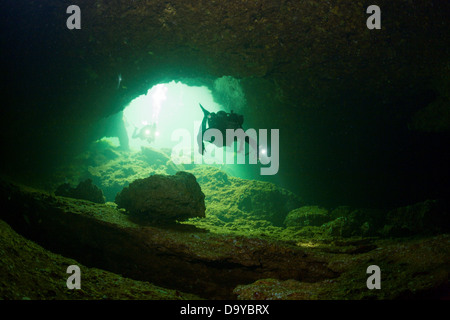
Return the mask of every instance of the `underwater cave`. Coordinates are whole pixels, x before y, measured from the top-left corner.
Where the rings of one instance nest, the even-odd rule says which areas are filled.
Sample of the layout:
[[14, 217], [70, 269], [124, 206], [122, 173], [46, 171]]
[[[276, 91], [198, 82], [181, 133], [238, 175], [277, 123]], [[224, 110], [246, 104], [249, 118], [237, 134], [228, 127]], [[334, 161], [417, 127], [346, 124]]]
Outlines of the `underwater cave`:
[[[346, 0], [326, 2], [258, 1], [195, 2], [181, 1], [79, 1], [81, 29], [66, 28], [68, 1], [23, 2], [4, 1], [0, 6], [2, 25], [1, 43], [2, 89], [0, 202], [6, 209], [0, 216], [2, 259], [0, 266], [0, 299], [256, 299], [448, 299], [450, 188], [450, 72], [447, 3], [436, 1], [382, 1], [382, 29], [367, 30], [364, 4]], [[74, 259], [86, 273], [84, 294], [53, 284], [64, 275], [68, 259]], [[379, 265], [384, 274], [402, 273], [382, 283], [387, 290], [367, 290], [365, 269], [370, 263]], [[234, 136], [226, 147], [225, 129], [245, 130], [245, 139]], [[46, 265], [28, 273], [25, 265], [34, 263], [36, 255]], [[16, 242], [25, 247], [17, 256], [7, 254]], [[22, 282], [7, 283], [20, 272], [25, 274]], [[260, 173], [277, 163], [272, 175]], [[218, 130], [206, 139], [206, 127]], [[96, 287], [100, 276], [106, 280], [103, 288]], [[269, 133], [261, 141], [263, 129]]]

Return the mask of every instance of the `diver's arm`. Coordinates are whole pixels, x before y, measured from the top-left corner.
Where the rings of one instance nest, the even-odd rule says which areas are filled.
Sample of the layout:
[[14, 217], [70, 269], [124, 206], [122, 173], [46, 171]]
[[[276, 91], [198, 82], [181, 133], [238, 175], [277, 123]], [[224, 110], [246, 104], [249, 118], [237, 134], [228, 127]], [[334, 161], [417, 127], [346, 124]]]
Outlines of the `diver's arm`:
[[205, 109], [201, 104], [199, 104], [200, 108], [201, 108], [205, 118], [206, 117], [211, 113]]
[[199, 153], [202, 154], [204, 154], [205, 147], [203, 141], [203, 135], [206, 130], [206, 126], [207, 120], [208, 119], [206, 114], [205, 114], [200, 127], [199, 130], [197, 137], [197, 141], [199, 149]]
[[205, 130], [206, 132], [206, 127], [209, 115], [210, 115], [210, 112], [208, 111], [199, 103], [199, 105], [204, 115], [197, 137], [197, 141], [199, 149], [199, 153], [202, 154], [204, 154], [205, 148], [203, 141], [203, 137]]

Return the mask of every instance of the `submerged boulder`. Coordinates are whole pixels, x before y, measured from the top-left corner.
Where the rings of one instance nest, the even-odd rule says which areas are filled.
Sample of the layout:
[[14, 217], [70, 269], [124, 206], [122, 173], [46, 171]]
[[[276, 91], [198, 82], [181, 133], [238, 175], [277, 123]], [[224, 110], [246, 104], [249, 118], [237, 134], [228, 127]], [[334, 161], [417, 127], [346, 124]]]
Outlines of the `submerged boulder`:
[[195, 168], [191, 171], [197, 178], [205, 194], [208, 207], [207, 209], [208, 217], [216, 217], [221, 221], [227, 223], [232, 223], [241, 219], [249, 221], [268, 221], [275, 226], [282, 226], [286, 215], [292, 210], [299, 207], [302, 203], [300, 198], [293, 193], [270, 182], [238, 178], [228, 174], [218, 168], [210, 166], [200, 166]]
[[195, 176], [186, 172], [180, 171], [173, 175], [154, 175], [144, 179], [137, 179], [117, 194], [115, 201], [119, 207], [127, 210], [130, 214], [148, 221], [167, 221], [184, 220], [195, 217], [205, 217], [205, 196], [196, 180]]
[[317, 206], [303, 206], [303, 207], [295, 209], [289, 212], [284, 222], [287, 227], [299, 227], [316, 226], [320, 226], [330, 220], [329, 214], [327, 209], [321, 208]]
[[386, 214], [383, 210], [364, 208], [354, 208], [347, 206], [340, 206], [331, 211], [330, 216], [333, 220], [324, 224], [321, 228], [326, 234], [333, 237], [342, 237], [379, 236], [379, 230], [384, 224]]
[[91, 201], [97, 203], [105, 203], [105, 198], [101, 189], [94, 185], [91, 179], [86, 179], [78, 184], [77, 188], [73, 188], [69, 183], [60, 184], [55, 191], [55, 196], [61, 196]]
[[428, 200], [416, 204], [395, 209], [390, 211], [387, 215], [386, 224], [380, 232], [385, 236], [407, 236], [421, 234], [436, 234], [450, 232], [450, 212], [447, 202], [440, 200]]

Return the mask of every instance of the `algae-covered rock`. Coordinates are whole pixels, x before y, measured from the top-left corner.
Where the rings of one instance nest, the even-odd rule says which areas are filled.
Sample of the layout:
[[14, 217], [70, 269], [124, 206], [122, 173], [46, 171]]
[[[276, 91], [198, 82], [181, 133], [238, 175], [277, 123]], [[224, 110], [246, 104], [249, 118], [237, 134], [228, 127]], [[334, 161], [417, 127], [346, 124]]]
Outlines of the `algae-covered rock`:
[[[161, 298], [168, 299], [180, 297], [179, 290], [196, 294], [208, 299], [233, 299], [232, 289], [239, 299], [361, 299], [448, 298], [448, 288], [450, 235], [398, 239], [338, 239], [330, 240], [299, 239], [287, 242], [246, 236], [224, 235], [179, 225], [173, 228], [145, 227], [133, 222], [113, 206], [54, 196], [32, 189], [24, 188], [0, 181], [0, 206], [9, 209], [0, 211], [0, 218], [12, 226], [7, 228], [0, 222], [0, 298], [64, 299], [69, 297], [87, 299]], [[82, 290], [69, 291], [61, 281], [67, 280], [66, 267], [72, 264], [80, 265], [82, 270]], [[380, 267], [382, 274], [382, 290], [368, 290], [366, 268], [374, 264]], [[126, 280], [122, 277], [151, 282], [168, 290]], [[78, 260], [59, 258], [49, 252], [58, 252]], [[37, 242], [49, 251], [39, 249], [26, 238]], [[106, 270], [122, 276], [88, 268], [83, 265]], [[18, 238], [8, 230], [23, 234], [25, 238]], [[250, 228], [260, 228], [253, 220]], [[270, 227], [266, 221], [261, 227]], [[183, 293], [180, 298], [190, 298]], [[316, 227], [304, 227], [300, 231]], [[298, 230], [292, 227], [285, 230]], [[246, 224], [242, 218], [239, 223]]]
[[418, 234], [434, 234], [448, 232], [450, 229], [450, 216], [448, 206], [443, 200], [428, 200], [426, 201], [403, 207], [392, 210], [388, 213], [386, 224], [382, 230], [381, 233], [386, 236], [406, 236]]
[[[312, 252], [305, 253], [304, 249], [279, 242], [241, 236], [227, 236], [207, 232], [181, 224], [173, 225], [168, 228], [160, 226], [142, 226], [111, 206], [62, 197], [56, 198], [36, 190], [28, 191], [0, 181], [0, 206], [11, 210], [0, 210], [0, 219], [4, 220], [19, 232], [40, 243], [44, 247], [51, 251], [70, 256], [89, 266], [103, 269], [132, 279], [147, 281], [162, 287], [197, 294], [204, 298], [219, 299], [233, 299], [232, 290], [239, 284], [253, 282], [261, 278], [300, 279], [311, 282], [338, 277], [337, 273], [330, 271], [322, 254], [316, 255]], [[58, 287], [65, 290], [66, 269], [69, 264], [65, 264]], [[5, 254], [17, 257], [15, 251], [7, 250]], [[2, 270], [0, 261], [0, 283], [9, 279], [1, 277]], [[89, 281], [86, 272], [81, 281]], [[0, 241], [0, 257], [3, 248]], [[92, 280], [98, 282], [98, 277]]]
[[[391, 239], [375, 242], [375, 250], [359, 252], [355, 251], [340, 254], [338, 259], [330, 258], [329, 268], [341, 274], [338, 278], [321, 280], [314, 282], [291, 279], [285, 280], [271, 278], [261, 279], [253, 283], [237, 286], [233, 291], [239, 300], [330, 300], [397, 299], [421, 299], [425, 298], [444, 299], [448, 298], [449, 252], [449, 235], [439, 235], [439, 236], [422, 239], [410, 239], [399, 242]], [[365, 271], [369, 265], [376, 263], [380, 267], [382, 274], [386, 275], [381, 281], [382, 290], [368, 290], [367, 285], [368, 276]]]
[[149, 147], [142, 147], [140, 151], [132, 152], [125, 151], [113, 146], [108, 141], [98, 141], [91, 144], [88, 150], [76, 157], [71, 165], [61, 166], [54, 175], [52, 184], [56, 186], [63, 181], [67, 181], [71, 183], [77, 182], [81, 178], [87, 178], [91, 179], [95, 185], [102, 189], [104, 195], [107, 201], [113, 202], [117, 193], [137, 179], [143, 179], [151, 175], [160, 174], [174, 174], [185, 169], [182, 164], [176, 165], [171, 161], [167, 150], [159, 150]]
[[78, 184], [76, 188], [71, 187], [69, 183], [65, 183], [59, 186], [58, 187], [55, 192], [55, 195], [79, 199], [88, 200], [97, 203], [105, 203], [105, 198], [101, 189], [94, 185], [91, 179], [86, 179]]
[[334, 237], [371, 236], [375, 236], [379, 235], [379, 230], [384, 224], [385, 218], [385, 214], [382, 210], [358, 208], [354, 208], [347, 206], [340, 206], [331, 211], [330, 216], [333, 220], [322, 225], [321, 229], [328, 235]]
[[282, 226], [285, 218], [288, 212], [301, 205], [301, 201], [299, 197], [293, 193], [272, 183], [262, 181], [241, 179], [229, 175], [217, 168], [208, 166], [201, 166], [190, 171], [195, 175], [206, 197], [205, 200], [207, 204], [207, 216], [213, 215], [225, 222], [232, 222], [239, 219], [254, 220], [267, 220], [275, 226]]
[[142, 147], [140, 152], [137, 157], [139, 159], [145, 161], [148, 165], [153, 166], [164, 168], [168, 174], [174, 174], [183, 168], [175, 164], [167, 154], [161, 151], [148, 147]]
[[303, 206], [305, 207], [298, 208], [290, 211], [285, 220], [284, 223], [287, 227], [299, 227], [316, 226], [320, 226], [330, 220], [330, 217], [327, 209], [321, 208], [317, 206]]
[[205, 196], [196, 180], [195, 176], [186, 172], [181, 171], [172, 176], [164, 175], [154, 175], [144, 179], [139, 179], [131, 183], [129, 187], [125, 187], [116, 197], [115, 201], [120, 208], [125, 208], [128, 212], [137, 217], [152, 221], [172, 221], [205, 216]]
[[[35, 243], [19, 234], [5, 222], [0, 219], [0, 251], [1, 255], [0, 264], [0, 300], [123, 300], [133, 299], [146, 300], [171, 300], [200, 299], [194, 295], [184, 293], [177, 290], [172, 290], [154, 285], [146, 281], [139, 281], [124, 277], [119, 274], [86, 266], [77, 261], [52, 252]], [[69, 290], [62, 280], [69, 276], [66, 271], [69, 265], [78, 265], [82, 271], [82, 290]], [[10, 281], [7, 279], [15, 279]]]
[[347, 218], [345, 217], [339, 217], [323, 225], [322, 228], [326, 234], [332, 237], [349, 237], [353, 235], [352, 225], [349, 223]]

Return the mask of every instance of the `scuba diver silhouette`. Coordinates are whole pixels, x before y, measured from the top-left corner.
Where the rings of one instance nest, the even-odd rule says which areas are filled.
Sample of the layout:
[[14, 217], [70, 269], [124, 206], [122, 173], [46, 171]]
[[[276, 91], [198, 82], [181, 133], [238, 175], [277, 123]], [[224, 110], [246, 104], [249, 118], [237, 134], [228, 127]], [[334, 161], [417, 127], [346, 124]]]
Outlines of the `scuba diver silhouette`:
[[135, 126], [135, 128], [132, 137], [134, 139], [138, 138], [142, 140], [146, 140], [148, 143], [152, 143], [154, 141], [156, 134], [156, 123], [151, 124], [153, 125], [146, 125], [139, 130], [138, 131], [138, 127]]
[[[225, 139], [226, 141], [216, 141], [214, 136], [211, 137], [211, 140], [204, 140], [203, 137], [208, 125], [208, 129], [217, 129], [222, 133], [222, 137], [226, 137], [226, 130], [229, 129], [235, 130], [238, 129], [243, 129], [242, 127], [244, 119], [242, 115], [237, 114], [232, 111], [228, 113], [224, 111], [219, 111], [215, 113], [207, 111], [200, 103], [199, 105], [203, 112], [204, 116], [198, 133], [197, 140], [199, 148], [199, 153], [204, 154], [205, 149], [204, 142], [205, 141], [215, 144], [217, 147], [230, 146], [235, 141], [237, 141], [237, 137], [231, 141], [228, 141], [230, 139]], [[251, 145], [257, 146], [256, 141], [251, 137], [245, 134], [246, 142]], [[242, 152], [245, 144], [241, 143], [238, 152]], [[258, 147], [256, 147], [257, 157], [259, 156]]]

